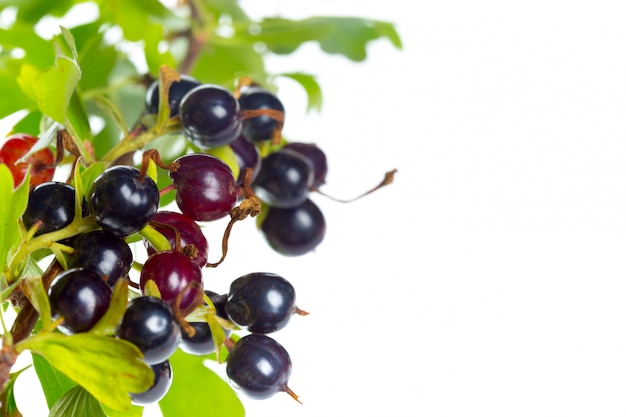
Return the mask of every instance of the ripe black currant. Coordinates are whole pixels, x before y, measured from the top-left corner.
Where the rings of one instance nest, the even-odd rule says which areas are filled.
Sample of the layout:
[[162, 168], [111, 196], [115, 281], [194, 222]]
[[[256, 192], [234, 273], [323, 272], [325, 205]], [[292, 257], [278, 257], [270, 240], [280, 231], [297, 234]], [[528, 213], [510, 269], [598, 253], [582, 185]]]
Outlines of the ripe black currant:
[[253, 188], [258, 197], [267, 204], [273, 207], [280, 207], [285, 208], [297, 206], [307, 199], [309, 191], [313, 183], [313, 170], [311, 165], [307, 159], [297, 152], [286, 150], [281, 150], [271, 153], [263, 158], [261, 168], [253, 184]]
[[145, 362], [151, 365], [165, 361], [177, 348], [181, 338], [181, 329], [179, 324], [176, 320], [172, 309], [169, 304], [158, 298], [150, 296], [142, 296], [132, 299], [129, 303], [122, 319], [116, 331], [117, 336], [136, 345], [143, 354]]
[[111, 300], [112, 290], [99, 274], [89, 269], [83, 268], [71, 268], [57, 275], [50, 285], [48, 292], [52, 316], [55, 319], [62, 316], [63, 320], [59, 326], [60, 330], [70, 334], [84, 332], [90, 330], [104, 314], [108, 308]]
[[[174, 81], [170, 86], [168, 93], [168, 101], [170, 112], [170, 117], [178, 116], [180, 103], [184, 95], [192, 89], [202, 84], [199, 81], [190, 75], [184, 74], [180, 74], [180, 81]], [[158, 111], [160, 98], [159, 81], [155, 80], [149, 87], [146, 94], [146, 109], [147, 113], [156, 114]]]
[[281, 276], [277, 274], [265, 272], [257, 272], [244, 275], [232, 281], [225, 306], [225, 310], [229, 318], [239, 326], [253, 333], [261, 333], [265, 334], [277, 331], [285, 327], [297, 310], [296, 303], [295, 290], [291, 283]]
[[311, 252], [323, 241], [326, 231], [326, 223], [325, 218], [321, 210], [310, 198], [299, 205], [291, 208], [283, 208], [269, 207], [262, 221], [260, 229], [264, 237], [272, 249], [285, 256], [299, 256]]
[[[75, 188], [69, 184], [53, 181], [45, 182], [35, 187], [30, 193], [26, 209], [22, 216], [22, 220], [26, 230], [37, 224], [38, 228], [34, 235], [36, 236], [54, 231], [59, 230], [67, 226], [73, 221], [75, 214]], [[82, 216], [87, 215], [88, 209], [85, 203], [82, 208]]]
[[95, 180], [92, 186], [90, 197], [90, 209], [96, 222], [104, 230], [118, 237], [126, 237], [139, 231], [148, 224], [159, 208], [160, 196], [158, 188], [153, 179], [146, 175], [142, 175], [139, 169], [130, 166], [116, 165], [105, 169]]
[[131, 267], [133, 260], [133, 254], [127, 242], [123, 239], [99, 229], [87, 232], [78, 236], [73, 241], [74, 251], [69, 260], [69, 267], [81, 267], [92, 270], [102, 276], [112, 288], [118, 279], [126, 277]]
[[[278, 111], [284, 115], [285, 109], [282, 103], [276, 95], [276, 94], [264, 88], [257, 86], [252, 86], [243, 89], [238, 100], [242, 111], [249, 110], [262, 110], [266, 109]], [[242, 129], [242, 135], [248, 140], [254, 142], [266, 141], [272, 139], [277, 128], [282, 128], [282, 123], [268, 115], [261, 115], [244, 119]]]
[[248, 396], [255, 399], [266, 399], [281, 391], [289, 393], [294, 399], [298, 398], [287, 385], [292, 369], [291, 359], [285, 348], [275, 340], [265, 335], [259, 334], [248, 334], [237, 341], [227, 357], [226, 362], [226, 372], [230, 382]]
[[179, 111], [180, 119], [184, 134], [193, 144], [202, 149], [209, 149], [229, 144], [239, 136], [242, 126], [242, 120], [239, 103], [231, 91], [219, 85], [203, 84], [192, 89], [181, 99]]

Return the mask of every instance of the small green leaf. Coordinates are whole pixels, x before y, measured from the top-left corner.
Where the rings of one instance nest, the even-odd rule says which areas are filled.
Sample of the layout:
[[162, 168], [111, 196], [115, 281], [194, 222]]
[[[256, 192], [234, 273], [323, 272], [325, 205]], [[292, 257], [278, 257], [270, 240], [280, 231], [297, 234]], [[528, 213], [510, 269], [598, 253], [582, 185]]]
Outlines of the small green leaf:
[[289, 78], [295, 81], [302, 86], [307, 95], [308, 99], [307, 110], [311, 111], [312, 110], [319, 112], [322, 106], [322, 92], [319, 84], [313, 75], [302, 73], [284, 73], [278, 75], [284, 77]]
[[13, 247], [19, 243], [20, 237], [19, 229], [16, 225], [26, 208], [29, 190], [29, 177], [28, 175], [20, 185], [14, 189], [14, 182], [13, 177], [8, 167], [4, 164], [0, 164], [0, 199], [2, 199], [2, 204], [0, 204], [0, 265], [6, 265], [8, 257]]
[[207, 357], [190, 355], [178, 350], [169, 358], [173, 373], [172, 384], [167, 395], [158, 403], [164, 417], [196, 416], [209, 417], [242, 417], [246, 414], [244, 408], [237, 395], [226, 381], [203, 364]]
[[57, 58], [56, 65], [45, 70], [38, 75], [35, 80], [34, 87], [35, 92], [39, 109], [45, 114], [54, 120], [65, 125], [66, 119], [66, 112], [80, 76], [79, 69], [74, 61], [63, 56]]
[[96, 334], [104, 336], [114, 334], [116, 328], [124, 314], [128, 301], [129, 290], [128, 285], [125, 279], [118, 279], [113, 288], [113, 291], [108, 309], [104, 315], [90, 330], [90, 332]]
[[161, 233], [153, 227], [147, 224], [139, 233], [142, 237], [148, 241], [152, 247], [154, 247], [156, 251], [171, 250], [172, 248], [167, 238]]
[[9, 375], [9, 379], [4, 387], [0, 396], [0, 412], [3, 417], [22, 417], [17, 405], [14, 394], [14, 386], [17, 378], [26, 368], [24, 368], [16, 372], [14, 372]]
[[107, 406], [120, 411], [131, 410], [131, 403], [130, 392], [142, 392], [146, 390], [153, 384], [154, 374], [150, 366], [143, 361], [143, 356], [140, 350], [130, 342], [112, 337], [101, 336], [89, 333], [81, 333], [70, 336], [58, 333], [41, 332], [22, 341], [15, 345], [17, 351], [29, 350], [34, 354], [39, 354], [48, 360], [51, 365], [89, 392], [99, 401]]
[[47, 404], [49, 409], [53, 407], [56, 402], [62, 397], [65, 392], [76, 386], [76, 383], [68, 378], [53, 367], [46, 359], [39, 355], [33, 353], [32, 357], [32, 361], [37, 375], [42, 387]]
[[50, 305], [48, 296], [43, 284], [41, 276], [37, 275], [38, 276], [27, 276], [22, 279], [22, 287], [24, 292], [35, 309], [39, 313], [42, 324], [42, 328], [46, 330], [52, 330], [52, 320], [50, 310]]
[[49, 417], [107, 417], [100, 404], [90, 393], [80, 386], [75, 386], [64, 394], [54, 405], [50, 411]]

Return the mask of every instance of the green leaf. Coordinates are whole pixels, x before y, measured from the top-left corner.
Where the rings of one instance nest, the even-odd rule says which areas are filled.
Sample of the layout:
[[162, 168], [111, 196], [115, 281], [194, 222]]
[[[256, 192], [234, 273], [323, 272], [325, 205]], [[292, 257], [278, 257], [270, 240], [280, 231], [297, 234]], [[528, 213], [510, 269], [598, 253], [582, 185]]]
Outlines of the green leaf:
[[322, 92], [319, 84], [313, 75], [297, 72], [299, 73], [283, 73], [278, 75], [280, 76], [291, 79], [298, 83], [306, 92], [308, 99], [307, 110], [312, 111], [310, 110], [320, 111], [322, 106]]
[[142, 417], [143, 413], [144, 407], [135, 405], [132, 406], [130, 410], [126, 411], [120, 411], [112, 409], [104, 405], [101, 405], [103, 410], [107, 417]]
[[269, 50], [277, 54], [288, 54], [292, 53], [305, 42], [316, 41], [324, 52], [331, 54], [340, 54], [354, 61], [362, 61], [366, 59], [366, 45], [371, 41], [381, 38], [387, 38], [399, 50], [402, 46], [400, 38], [392, 23], [368, 19], [353, 17], [330, 17], [318, 16], [300, 20], [292, 20], [280, 18], [266, 18], [256, 24], [248, 25], [235, 25], [236, 33], [234, 38], [248, 43], [261, 42], [265, 44]]
[[235, 153], [230, 146], [226, 145], [210, 149], [205, 152], [218, 158], [228, 165], [231, 170], [233, 175], [235, 179], [237, 179], [240, 171], [240, 167], [237, 161]]
[[100, 404], [90, 393], [80, 386], [75, 386], [64, 394], [52, 408], [50, 411], [49, 417], [107, 417]]
[[[237, 44], [235, 45], [231, 43], [221, 44], [216, 36], [213, 43], [202, 51], [191, 74], [202, 82], [224, 85], [233, 85], [234, 80], [242, 74], [246, 75], [255, 80], [264, 81], [267, 76], [265, 69], [265, 65], [262, 57], [254, 48], [253, 44]], [[220, 65], [216, 65], [219, 61]]]
[[49, 409], [53, 407], [54, 405], [67, 391], [76, 386], [76, 383], [68, 378], [53, 367], [46, 359], [39, 355], [33, 353], [32, 357], [32, 361], [37, 375], [42, 387], [47, 404]]
[[130, 392], [142, 392], [150, 388], [154, 379], [154, 374], [150, 366], [143, 361], [143, 356], [139, 349], [130, 342], [112, 337], [100, 336], [89, 333], [82, 333], [69, 336], [58, 333], [41, 332], [22, 341], [15, 345], [18, 352], [28, 349], [34, 354], [39, 354], [48, 360], [50, 364], [86, 390], [103, 404], [116, 410], [124, 411], [131, 409], [131, 403]]
[[52, 322], [49, 299], [40, 275], [34, 276], [27, 276], [22, 279], [22, 287], [24, 292], [35, 309], [39, 313], [42, 324], [42, 328], [46, 330], [51, 330]]
[[47, 40], [40, 37], [35, 31], [32, 24], [18, 21], [9, 28], [0, 28], [0, 44], [4, 50], [11, 50], [17, 48], [23, 50], [25, 55], [22, 61], [30, 64], [42, 69], [51, 65], [54, 61], [55, 57], [55, 53], [53, 45]]
[[4, 164], [0, 164], [0, 198], [3, 202], [0, 206], [0, 265], [6, 265], [8, 257], [12, 249], [20, 240], [20, 234], [19, 229], [16, 225], [24, 212], [28, 201], [29, 183], [29, 177], [28, 175], [20, 185], [14, 189], [14, 182], [13, 177], [8, 167]]
[[190, 355], [178, 350], [169, 358], [173, 373], [172, 384], [167, 395], [158, 403], [164, 417], [194, 416], [211, 417], [242, 417], [246, 414], [244, 408], [237, 395], [226, 381], [203, 364], [207, 357]]
[[47, 69], [42, 72], [35, 78], [34, 89], [39, 109], [46, 115], [58, 122], [62, 124], [66, 124], [66, 111], [69, 105], [71, 97], [78, 83], [80, 72], [75, 62], [63, 56], [57, 58], [56, 65]]
[[110, 303], [108, 309], [104, 315], [90, 330], [91, 333], [105, 336], [114, 334], [116, 328], [123, 316], [127, 306], [129, 290], [128, 285], [125, 279], [118, 279], [114, 285]]
[[17, 111], [25, 109], [31, 109], [36, 107], [34, 100], [31, 100], [28, 96], [24, 94], [17, 76], [11, 72], [0, 69], [0, 85], [2, 85], [3, 95], [5, 99], [0, 100], [0, 118], [5, 117], [16, 112]]

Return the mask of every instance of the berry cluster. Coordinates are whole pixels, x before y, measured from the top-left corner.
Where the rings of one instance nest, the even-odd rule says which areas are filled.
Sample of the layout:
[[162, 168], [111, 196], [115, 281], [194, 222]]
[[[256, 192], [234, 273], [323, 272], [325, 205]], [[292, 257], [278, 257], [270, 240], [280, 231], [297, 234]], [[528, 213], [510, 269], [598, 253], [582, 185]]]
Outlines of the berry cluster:
[[[188, 140], [189, 150], [166, 164], [155, 148], [130, 149], [142, 153], [141, 164], [123, 163], [119, 157], [94, 174], [81, 168], [79, 155], [72, 152], [72, 139], [66, 131], [58, 131], [56, 159], [49, 148], [35, 149], [36, 138], [15, 134], [0, 150], [2, 161], [12, 170], [16, 188], [29, 176], [29, 200], [21, 219], [24, 240], [21, 251], [52, 248], [54, 269], [43, 281], [48, 301], [37, 306], [49, 304], [53, 329], [68, 336], [95, 331], [134, 345], [154, 375], [152, 386], [142, 392], [128, 392], [134, 404], [146, 405], [163, 399], [172, 383], [173, 369], [168, 359], [178, 349], [191, 355], [215, 354], [217, 361], [226, 363], [225, 371], [231, 384], [249, 397], [263, 399], [284, 391], [298, 401], [297, 395], [287, 386], [293, 364], [286, 349], [269, 335], [286, 327], [293, 316], [309, 314], [297, 306], [294, 286], [280, 275], [268, 272], [253, 272], [233, 280], [227, 293], [209, 291], [203, 270], [219, 266], [226, 257], [230, 230], [235, 222], [259, 215], [257, 225], [271, 247], [282, 255], [299, 256], [314, 250], [323, 240], [326, 228], [325, 217], [309, 195], [325, 183], [328, 168], [325, 153], [314, 144], [287, 141], [281, 136], [286, 109], [274, 93], [246, 80], [233, 91], [218, 85], [204, 84], [189, 76], [165, 72], [147, 88], [145, 112], [132, 135], [141, 135], [160, 123], [166, 132], [180, 132]], [[223, 236], [221, 260], [209, 263], [209, 245], [203, 229], [205, 223], [231, 216]], [[52, 179], [66, 150], [75, 157], [71, 174], [65, 182]], [[235, 157], [235, 167], [211, 153], [214, 149], [228, 146]], [[16, 321], [19, 328], [32, 330], [37, 316], [19, 316]], [[167, 171], [167, 185], [159, 188], [155, 166]], [[163, 206], [162, 196], [172, 192], [177, 210]], [[144, 260], [140, 263], [135, 250], [143, 250]], [[13, 336], [18, 340], [29, 336], [16, 331]]]

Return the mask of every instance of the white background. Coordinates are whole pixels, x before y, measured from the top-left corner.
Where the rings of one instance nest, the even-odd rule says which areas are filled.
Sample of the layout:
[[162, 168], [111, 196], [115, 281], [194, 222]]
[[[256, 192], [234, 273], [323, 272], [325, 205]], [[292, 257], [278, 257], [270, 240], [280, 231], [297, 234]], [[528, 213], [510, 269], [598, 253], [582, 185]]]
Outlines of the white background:
[[[626, 28], [618, 1], [433, 1], [429, 2], [336, 0], [300, 1], [242, 1], [242, 6], [256, 16], [356, 15], [394, 22], [405, 45], [400, 52], [384, 39], [370, 44], [368, 61], [356, 65], [341, 57], [328, 57], [312, 43], [287, 58], [270, 59], [268, 66], [276, 72], [302, 70], [318, 75], [326, 98], [321, 114], [305, 114], [302, 92], [287, 82], [279, 92], [288, 109], [284, 134], [291, 140], [315, 142], [326, 151], [330, 165], [326, 191], [341, 198], [356, 195], [379, 182], [386, 170], [398, 168], [395, 183], [353, 204], [339, 204], [318, 195], [313, 196], [325, 213], [329, 227], [326, 239], [314, 254], [286, 259], [268, 249], [251, 222], [234, 227], [228, 260], [206, 276], [208, 288], [225, 292], [230, 281], [245, 273], [264, 270], [282, 274], [296, 286], [299, 306], [312, 314], [296, 318], [275, 336], [292, 355], [293, 369], [290, 386], [301, 397], [302, 405], [282, 393], [266, 401], [244, 401], [250, 417], [302, 417], [370, 415], [515, 417], [625, 416], [626, 412], [626, 289], [624, 257], [626, 250]], [[215, 260], [219, 255], [219, 226], [209, 238]], [[40, 411], [29, 411], [23, 407], [25, 417], [45, 415]]]

